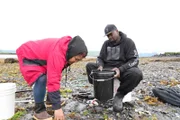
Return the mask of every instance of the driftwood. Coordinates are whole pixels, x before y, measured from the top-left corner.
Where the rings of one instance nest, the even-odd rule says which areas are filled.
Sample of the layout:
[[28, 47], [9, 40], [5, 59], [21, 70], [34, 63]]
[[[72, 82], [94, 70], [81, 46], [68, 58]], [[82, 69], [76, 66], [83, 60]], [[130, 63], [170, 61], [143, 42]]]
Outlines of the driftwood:
[[11, 58], [6, 58], [4, 61], [4, 63], [17, 63], [19, 61], [17, 59]]
[[29, 89], [27, 90], [20, 90], [15, 92], [15, 93], [28, 92], [32, 92], [31, 88], [29, 91]]

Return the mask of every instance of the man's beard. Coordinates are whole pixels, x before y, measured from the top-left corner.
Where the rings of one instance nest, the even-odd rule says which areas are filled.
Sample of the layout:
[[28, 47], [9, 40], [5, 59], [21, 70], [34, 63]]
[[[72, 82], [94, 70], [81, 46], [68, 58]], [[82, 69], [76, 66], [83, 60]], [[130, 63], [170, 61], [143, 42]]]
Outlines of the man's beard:
[[110, 43], [115, 44], [117, 41], [118, 40], [110, 40]]

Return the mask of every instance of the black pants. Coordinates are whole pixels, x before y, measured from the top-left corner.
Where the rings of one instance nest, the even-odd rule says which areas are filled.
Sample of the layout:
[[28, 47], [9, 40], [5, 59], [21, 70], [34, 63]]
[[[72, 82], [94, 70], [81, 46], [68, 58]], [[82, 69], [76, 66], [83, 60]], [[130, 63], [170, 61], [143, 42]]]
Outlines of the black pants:
[[[123, 96], [132, 91], [140, 82], [143, 78], [143, 75], [141, 71], [138, 67], [134, 67], [129, 69], [123, 73], [122, 72], [119, 79], [120, 81], [120, 86], [117, 91], [117, 93], [123, 95]], [[87, 76], [88, 74], [88, 79], [90, 84], [93, 84], [93, 81], [89, 76], [92, 70], [96, 70], [98, 67], [96, 63], [88, 63], [86, 66]], [[111, 68], [109, 67], [103, 67], [106, 68]]]

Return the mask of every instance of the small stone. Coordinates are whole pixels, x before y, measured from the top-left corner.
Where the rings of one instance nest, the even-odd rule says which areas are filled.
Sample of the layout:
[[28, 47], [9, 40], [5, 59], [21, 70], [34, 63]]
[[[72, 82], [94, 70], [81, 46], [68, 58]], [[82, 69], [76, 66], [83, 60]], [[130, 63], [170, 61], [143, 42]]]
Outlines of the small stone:
[[112, 112], [113, 111], [113, 107], [111, 107], [107, 109], [107, 111]]
[[27, 114], [21, 119], [26, 120], [31, 120], [32, 119], [32, 115], [30, 113], [28, 114]]
[[177, 80], [173, 77], [169, 77], [169, 80]]
[[95, 106], [93, 104], [89, 104], [90, 108], [91, 107]]
[[85, 99], [83, 99], [83, 103], [86, 103], [87, 100]]
[[101, 107], [96, 107], [94, 108], [97, 114], [98, 113], [102, 113], [103, 112], [103, 108]]
[[81, 74], [86, 75], [88, 74], [84, 72], [84, 73]]
[[173, 71], [174, 67], [170, 66], [169, 68], [168, 66], [168, 69], [172, 69]]
[[177, 118], [180, 118], [180, 114], [176, 113], [175, 114]]

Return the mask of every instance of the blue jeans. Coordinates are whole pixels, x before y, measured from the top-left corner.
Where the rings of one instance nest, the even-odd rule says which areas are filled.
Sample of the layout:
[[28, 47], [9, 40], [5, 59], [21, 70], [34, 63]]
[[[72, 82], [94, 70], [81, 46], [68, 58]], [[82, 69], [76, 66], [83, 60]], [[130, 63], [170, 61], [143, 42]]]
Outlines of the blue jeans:
[[35, 103], [40, 103], [44, 102], [44, 100], [46, 92], [46, 88], [47, 76], [44, 74], [42, 75], [35, 81], [33, 89], [33, 92]]

